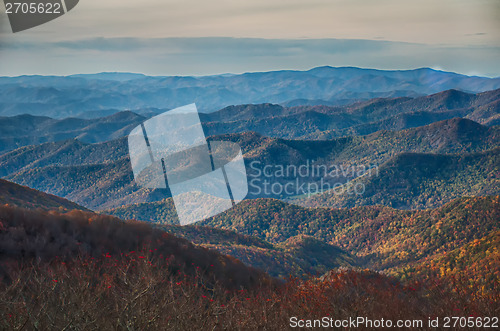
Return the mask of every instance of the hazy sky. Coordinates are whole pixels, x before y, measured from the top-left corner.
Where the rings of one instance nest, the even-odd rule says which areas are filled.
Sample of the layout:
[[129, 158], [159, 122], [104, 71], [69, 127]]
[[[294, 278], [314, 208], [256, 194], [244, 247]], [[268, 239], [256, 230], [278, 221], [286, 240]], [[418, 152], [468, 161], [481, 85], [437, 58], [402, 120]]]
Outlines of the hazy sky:
[[20, 33], [12, 34], [3, 6], [0, 15], [0, 75], [41, 74], [65, 74], [111, 71], [141, 72], [154, 75], [193, 75], [285, 69], [305, 69], [320, 65], [369, 67], [387, 69], [408, 69], [420, 67], [430, 67], [469, 74], [500, 76], [500, 0], [232, 0], [81, 0], [78, 6], [62, 17], [46, 24]]

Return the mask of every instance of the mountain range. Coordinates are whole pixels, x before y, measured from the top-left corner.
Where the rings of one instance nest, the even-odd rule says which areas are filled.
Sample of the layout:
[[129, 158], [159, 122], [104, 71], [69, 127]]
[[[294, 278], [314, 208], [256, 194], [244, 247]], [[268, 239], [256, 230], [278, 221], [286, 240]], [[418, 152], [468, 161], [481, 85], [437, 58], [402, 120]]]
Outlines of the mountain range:
[[[367, 135], [382, 130], [400, 130], [417, 127], [452, 118], [466, 118], [487, 126], [499, 125], [500, 107], [500, 89], [477, 94], [469, 94], [452, 89], [429, 96], [413, 98], [379, 99], [342, 106], [333, 107], [323, 106], [304, 106], [288, 108], [273, 104], [265, 104], [230, 106], [209, 114], [199, 114], [201, 119], [206, 135], [215, 135], [253, 131], [271, 137], [290, 139], [325, 140], [347, 136]], [[103, 142], [127, 136], [133, 128], [162, 110], [151, 110], [140, 115], [129, 111], [120, 112], [109, 116], [91, 119], [74, 118], [56, 119], [43, 116], [23, 115], [8, 117], [0, 117], [0, 153], [8, 151], [24, 146], [71, 139], [76, 139], [88, 143]]]
[[306, 71], [282, 71], [196, 77], [152, 77], [124, 73], [68, 76], [67, 77], [41, 76], [0, 77], [0, 116], [10, 116], [27, 114], [57, 118], [103, 116], [98, 114], [111, 114], [116, 111], [129, 110], [137, 112], [147, 111], [152, 108], [169, 109], [196, 102], [203, 112], [212, 112], [231, 105], [267, 103], [282, 104], [286, 106], [313, 105], [345, 105], [356, 101], [382, 98], [413, 97], [432, 94], [451, 89], [457, 89], [465, 92], [476, 93], [500, 88], [500, 78], [489, 78], [468, 76], [425, 68], [401, 71], [389, 71], [348, 67], [319, 67]]
[[[138, 74], [114, 73], [60, 77], [35, 76], [0, 77], [0, 307], [0, 329], [189, 329], [198, 324], [207, 329], [287, 329], [291, 315], [314, 319], [332, 315], [339, 320], [361, 315], [371, 318], [426, 320], [430, 316], [496, 316], [499, 310], [500, 248], [500, 78], [472, 77], [428, 69], [397, 71], [323, 67], [305, 71], [286, 71], [198, 77], [150, 77]], [[134, 182], [127, 137], [131, 130], [159, 113], [196, 101], [207, 141], [229, 141], [241, 146], [249, 187], [247, 198], [226, 211], [192, 225], [180, 226], [170, 190], [141, 188]], [[195, 160], [189, 154], [181, 160], [188, 166]]]
[[103, 118], [91, 119], [70, 118], [62, 119], [57, 119], [41, 116], [35, 116], [26, 114], [9, 117], [0, 117], [0, 153], [12, 150], [21, 147], [31, 145], [36, 145], [48, 142], [56, 142], [69, 139], [77, 139], [83, 142], [92, 143], [103, 142], [123, 137], [129, 134], [132, 129], [148, 118], [131, 112], [120, 112]]
[[[438, 206], [462, 195], [498, 194], [498, 149], [494, 148], [500, 145], [500, 134], [497, 127], [487, 127], [466, 119], [452, 119], [431, 124], [426, 126], [399, 131], [382, 131], [365, 136], [346, 137], [323, 141], [292, 140], [264, 137], [255, 133], [232, 134], [208, 138], [235, 141], [241, 146], [246, 164], [250, 187], [248, 198], [263, 197], [284, 198], [305, 205], [341, 207], [381, 203], [398, 208], [426, 208]], [[23, 147], [0, 156], [0, 176], [15, 182], [72, 200], [90, 209], [101, 210], [136, 203], [160, 201], [167, 197], [167, 191], [140, 188], [135, 184], [129, 159], [126, 138], [95, 144], [82, 143], [78, 139]], [[367, 191], [363, 196], [320, 195], [301, 200], [300, 195], [310, 193], [299, 190], [295, 184], [296, 176], [283, 177], [275, 170], [263, 177], [264, 167], [281, 170], [291, 165], [295, 167], [306, 166], [334, 166], [348, 168], [347, 173], [331, 177], [331, 184], [343, 183], [356, 179], [358, 166], [368, 168], [374, 165], [373, 176], [362, 179]], [[291, 195], [276, 194], [262, 190], [267, 181], [283, 185], [292, 182], [294, 190]], [[299, 179], [307, 184], [317, 182], [319, 178], [312, 176]], [[451, 189], [448, 180], [456, 186], [457, 190]], [[410, 183], [420, 183], [416, 187]]]
[[500, 147], [493, 150], [485, 152], [461, 155], [451, 155], [404, 153], [397, 156], [385, 163], [376, 175], [360, 177], [334, 190], [295, 200], [294, 203], [305, 206], [315, 206], [341, 208], [365, 205], [374, 205], [379, 204], [401, 209], [417, 209], [438, 207], [455, 198], [463, 196], [481, 196], [498, 194], [500, 185]]
[[[382, 205], [396, 209], [382, 209], [393, 217], [404, 218], [406, 209], [444, 208], [462, 196], [495, 196], [499, 194], [500, 144], [499, 118], [500, 89], [477, 93], [468, 93], [454, 89], [439, 92], [443, 86], [466, 84], [470, 87], [489, 86], [496, 80], [460, 76], [423, 69], [410, 72], [369, 72], [353, 68], [319, 68], [305, 74], [320, 80], [336, 77], [344, 83], [355, 75], [386, 75], [377, 80], [383, 89], [402, 79], [427, 82], [438, 77], [442, 80], [434, 86], [438, 93], [426, 95], [430, 90], [367, 100], [353, 98], [348, 102], [308, 102], [300, 103], [292, 102], [234, 105], [199, 115], [209, 140], [224, 140], [234, 142], [241, 146], [250, 182], [255, 179], [253, 187], [262, 188], [264, 166], [274, 171], [288, 167], [337, 166], [344, 170], [362, 166], [370, 170], [369, 175], [346, 171], [330, 182], [348, 190], [319, 192], [297, 190], [292, 194], [248, 192], [249, 201], [205, 223], [217, 230], [178, 227], [174, 208], [166, 191], [140, 188], [133, 182], [126, 137], [130, 130], [152, 116], [165, 110], [154, 104], [133, 111], [120, 111], [120, 107], [101, 110], [109, 116], [94, 118], [91, 111], [69, 118], [38, 116], [26, 114], [0, 118], [0, 176], [12, 182], [2, 180], [0, 202], [25, 208], [98, 210], [124, 218], [154, 221], [168, 231], [201, 245], [234, 256], [275, 276], [285, 277], [288, 272], [300, 275], [320, 273], [336, 267], [364, 265], [391, 268], [391, 262], [375, 262], [339, 241], [320, 236], [315, 232], [298, 230], [278, 240], [276, 232], [262, 238], [263, 228], [248, 233], [249, 224], [240, 229], [224, 222], [240, 219], [238, 215], [257, 206], [259, 219], [268, 221], [276, 208], [286, 211], [283, 218], [275, 211], [272, 217], [297, 221], [306, 211], [316, 216], [305, 216], [306, 223], [296, 225], [297, 229], [307, 228], [314, 219], [330, 220], [330, 209]], [[88, 89], [99, 88], [103, 90], [141, 84], [145, 89], [150, 80], [182, 86], [215, 80], [232, 79], [240, 85], [249, 79], [255, 82], [265, 78], [271, 82], [276, 74], [286, 81], [288, 75], [304, 76], [305, 72], [281, 72], [237, 76], [186, 78], [147, 77], [138, 75], [105, 74], [89, 76], [0, 78], [0, 84], [21, 88], [20, 96], [48, 101], [60, 100], [55, 95], [84, 84]], [[295, 176], [280, 176], [274, 173], [264, 178], [281, 185], [295, 181]], [[372, 208], [348, 218], [367, 218], [382, 207], [367, 207]], [[46, 85], [54, 85], [49, 92], [29, 94], [29, 89], [42, 88]], [[362, 195], [350, 194], [348, 188], [353, 185], [362, 185]], [[314, 185], [321, 176], [310, 175], [300, 180]], [[349, 87], [359, 89], [362, 84], [351, 79]], [[11, 91], [9, 104], [14, 105], [17, 92]], [[280, 265], [273, 264], [273, 257], [279, 256]], [[55, 195], [45, 195], [28, 187]], [[365, 88], [372, 88], [368, 79]], [[258, 217], [247, 215], [248, 220]]]
[[212, 135], [223, 133], [232, 133], [254, 131], [268, 136], [292, 139], [330, 139], [336, 137], [370, 134], [382, 130], [399, 130], [421, 126], [446, 119], [459, 118], [466, 118], [488, 126], [498, 125], [500, 113], [500, 89], [477, 94], [470, 94], [454, 90], [448, 90], [432, 95], [414, 98], [391, 98], [375, 99], [343, 106], [332, 107], [324, 106], [303, 106], [286, 108], [276, 105], [253, 105], [231, 106], [211, 114], [202, 114], [202, 120], [207, 134]]

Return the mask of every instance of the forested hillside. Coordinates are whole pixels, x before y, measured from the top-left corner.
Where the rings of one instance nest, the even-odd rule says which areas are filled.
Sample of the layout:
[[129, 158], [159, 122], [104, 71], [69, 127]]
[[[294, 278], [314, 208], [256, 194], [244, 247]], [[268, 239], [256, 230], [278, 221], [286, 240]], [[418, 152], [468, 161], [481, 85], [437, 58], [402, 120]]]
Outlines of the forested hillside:
[[488, 294], [497, 295], [500, 290], [500, 231], [496, 230], [486, 235], [480, 239], [476, 239], [452, 251], [440, 254], [433, 258], [416, 265], [402, 267], [394, 273], [403, 280], [413, 279], [434, 279], [439, 276], [445, 281], [455, 284], [461, 288], [470, 288], [476, 291], [477, 296]]
[[[261, 199], [245, 201], [230, 210], [201, 223], [201, 225], [235, 231], [241, 234], [256, 237], [274, 244], [286, 245], [303, 235], [311, 236], [317, 240], [337, 246], [355, 256], [359, 265], [379, 270], [392, 270], [425, 260], [459, 248], [494, 231], [498, 231], [500, 215], [500, 196], [477, 198], [460, 198], [434, 210], [412, 211], [403, 211], [381, 206], [360, 207], [349, 209], [305, 208], [270, 199]], [[124, 219], [137, 219], [159, 223], [177, 223], [172, 203], [169, 199], [159, 203], [134, 205], [106, 211]], [[188, 237], [195, 242], [207, 242], [196, 237]]]
[[361, 207], [349, 209], [304, 208], [285, 204], [276, 200], [263, 200], [247, 201], [227, 212], [210, 219], [203, 224], [225, 229], [231, 229], [241, 233], [258, 237], [273, 242], [282, 242], [293, 236], [305, 234], [335, 245], [364, 259], [365, 265], [378, 269], [392, 268], [421, 260], [431, 256], [458, 248], [493, 231], [498, 230], [498, 221], [500, 217], [500, 196], [475, 198], [460, 198], [434, 210], [416, 211], [401, 211], [386, 207]]
[[[242, 324], [252, 329], [264, 326], [281, 329], [288, 325], [290, 316], [305, 316], [309, 318], [320, 318], [333, 312], [340, 318], [361, 314], [369, 318], [399, 319], [403, 318], [426, 319], [429, 315], [443, 317], [458, 311], [468, 315], [479, 312], [493, 317], [498, 307], [498, 297], [481, 278], [478, 283], [483, 285], [483, 292], [477, 292], [476, 283], [465, 286], [458, 282], [444, 282], [430, 274], [423, 280], [402, 282], [396, 278], [366, 270], [351, 270], [343, 268], [330, 271], [321, 277], [301, 281], [294, 279], [280, 283], [232, 258], [198, 247], [144, 223], [122, 221], [112, 217], [79, 211], [64, 213], [35, 211], [3, 206], [0, 211], [0, 308], [4, 313], [0, 318], [0, 328], [10, 329], [31, 325], [42, 328], [59, 328], [68, 325], [83, 325], [87, 328], [169, 328], [184, 329], [195, 323], [218, 327], [236, 328]], [[320, 260], [322, 254], [339, 253], [338, 248], [325, 249], [325, 245], [308, 247], [313, 238], [300, 236], [287, 240], [283, 245], [285, 252], [306, 255], [313, 253], [309, 258]], [[473, 242], [476, 252], [493, 249], [490, 238]], [[227, 237], [262, 246], [257, 239], [228, 234]], [[493, 276], [493, 283], [499, 278], [495, 270]], [[215, 231], [216, 236], [225, 237], [221, 231]], [[482, 207], [487, 207], [489, 201], [483, 201]], [[465, 201], [473, 204], [482, 202]]]
[[30, 211], [18, 207], [0, 206], [0, 267], [1, 276], [8, 276], [8, 272], [20, 262], [27, 265], [38, 262], [50, 263], [55, 260], [59, 262], [72, 263], [82, 259], [107, 259], [116, 263], [122, 259], [154, 261], [163, 267], [166, 276], [175, 274], [180, 271], [194, 277], [196, 273], [202, 272], [204, 280], [212, 284], [218, 282], [230, 288], [247, 287], [271, 281], [264, 273], [247, 267], [233, 258], [221, 255], [214, 251], [194, 246], [186, 240], [178, 238], [140, 222], [125, 222], [114, 217], [75, 210], [61, 214], [56, 212]]
[[[306, 166], [345, 167], [346, 175], [326, 179], [333, 184], [342, 183], [355, 177], [351, 170], [361, 166], [365, 168], [380, 166], [380, 176], [366, 178], [366, 188], [373, 192], [359, 197], [337, 195], [333, 198], [327, 195], [314, 197], [312, 201], [319, 201], [314, 205], [327, 206], [351, 206], [374, 203], [381, 195], [379, 202], [399, 208], [424, 208], [438, 206], [461, 195], [499, 194], [495, 171], [498, 167], [497, 150], [483, 153], [500, 145], [500, 132], [497, 127], [485, 127], [466, 119], [452, 119], [417, 128], [400, 131], [382, 131], [362, 137], [348, 137], [325, 141], [286, 140], [264, 137], [254, 133], [232, 134], [208, 138], [233, 141], [242, 146], [249, 180], [259, 187], [263, 186], [262, 169], [270, 165], [271, 169]], [[97, 144], [85, 144], [76, 140], [25, 147], [0, 155], [0, 175], [14, 182], [69, 199], [93, 210], [112, 208], [134, 203], [159, 201], [167, 197], [164, 191], [141, 189], [135, 185], [129, 159], [126, 138]], [[417, 171], [412, 175], [421, 186], [410, 187], [412, 191], [405, 200], [405, 184], [395, 189], [393, 185], [408, 180], [408, 171]], [[248, 198], [263, 197], [284, 198], [288, 197], [250, 188]], [[295, 177], [281, 177], [272, 172], [269, 181], [283, 185], [289, 182], [295, 182]], [[307, 183], [314, 183], [322, 178], [299, 178]], [[423, 161], [426, 168], [418, 167], [413, 170], [407, 168]], [[434, 155], [400, 155], [407, 152], [416, 153], [434, 153]], [[476, 182], [470, 186], [464, 176]], [[295, 195], [305, 193], [294, 190]], [[477, 153], [468, 156], [463, 153]], [[438, 187], [437, 191], [428, 187]]]
[[316, 106], [301, 106], [286, 108], [275, 105], [253, 105], [231, 106], [214, 113], [202, 116], [206, 130], [208, 134], [233, 133], [254, 131], [266, 136], [293, 139], [305, 139], [322, 140], [354, 135], [366, 135], [382, 130], [400, 130], [422, 126], [445, 120], [456, 118], [466, 118], [487, 126], [498, 125], [500, 90], [489, 91], [475, 95], [453, 90], [449, 90], [432, 95], [416, 98], [395, 98], [375, 99], [344, 106], [331, 107], [322, 105]]
[[[375, 99], [337, 107], [321, 106], [307, 106], [287, 107], [267, 103], [230, 106], [209, 114], [199, 114], [207, 135], [216, 135], [254, 131], [262, 135], [276, 138], [318, 140], [328, 140], [339, 137], [367, 135], [382, 130], [390, 130], [394, 131], [428, 125], [440, 121], [456, 118], [468, 119], [489, 127], [500, 124], [500, 89], [477, 94], [470, 94], [454, 90], [450, 90], [431, 95], [415, 98], [395, 98]], [[5, 152], [24, 146], [73, 139], [88, 143], [103, 142], [127, 136], [133, 128], [150, 117], [168, 111], [163, 108], [138, 108], [135, 113], [129, 110], [113, 113], [106, 117], [107, 110], [95, 111], [100, 117], [88, 119], [75, 117], [61, 118], [56, 119], [45, 116], [28, 115], [24, 113], [9, 117], [0, 117], [0, 152]]]
[[296, 200], [295, 203], [306, 206], [314, 206], [339, 208], [378, 204], [401, 209], [413, 209], [434, 208], [461, 196], [482, 196], [498, 194], [500, 186], [500, 147], [487, 152], [457, 155], [421, 154], [408, 153], [400, 154], [381, 166], [378, 174], [357, 179], [340, 188], [304, 199]]

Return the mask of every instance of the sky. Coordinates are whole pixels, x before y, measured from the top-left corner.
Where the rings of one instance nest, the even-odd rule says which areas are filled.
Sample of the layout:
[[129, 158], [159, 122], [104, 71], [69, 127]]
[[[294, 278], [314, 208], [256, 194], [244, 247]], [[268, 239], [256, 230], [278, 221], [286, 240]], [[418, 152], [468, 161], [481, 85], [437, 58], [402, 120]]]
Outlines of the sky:
[[322, 65], [390, 69], [409, 69], [426, 67], [472, 75], [500, 77], [500, 0], [302, 0], [104, 0], [82, 0], [73, 10], [56, 20], [23, 32], [12, 33], [4, 8], [0, 5], [0, 76], [34, 75], [62, 75], [103, 72], [136, 72], [151, 75], [203, 75], [289, 69], [303, 70]]

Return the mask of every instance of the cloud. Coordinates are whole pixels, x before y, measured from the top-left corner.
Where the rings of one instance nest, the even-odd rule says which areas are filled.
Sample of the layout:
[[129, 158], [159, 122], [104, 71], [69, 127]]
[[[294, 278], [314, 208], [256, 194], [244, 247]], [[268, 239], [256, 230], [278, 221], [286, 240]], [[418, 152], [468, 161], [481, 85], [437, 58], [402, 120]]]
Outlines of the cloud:
[[[126, 37], [144, 38], [187, 37], [205, 37], [214, 36], [289, 39], [305, 37], [315, 39], [333, 38], [342, 39], [372, 39], [377, 36], [383, 36], [389, 40], [434, 44], [441, 43], [466, 45], [467, 41], [466, 34], [472, 34], [478, 31], [488, 33], [479, 41], [484, 44], [499, 43], [500, 32], [499, 25], [500, 2], [496, 0], [419, 0], [272, 0], [210, 0], [148, 0], [144, 1], [128, 0], [84, 0], [67, 15], [57, 20], [13, 37], [8, 24], [0, 24], [0, 39], [12, 39], [18, 41], [29, 39], [50, 41], [99, 37], [107, 38]], [[6, 15], [0, 15], [0, 20], [6, 20]]]
[[[70, 41], [56, 42], [48, 45], [52, 48], [61, 48], [71, 50], [92, 50], [102, 52], [114, 52], [150, 50], [163, 50], [167, 52], [179, 50], [183, 53], [226, 52], [241, 52], [253, 54], [274, 53], [278, 55], [296, 50], [316, 52], [344, 53], [368, 50], [380, 50], [387, 49], [396, 45], [411, 45], [410, 43], [394, 42], [384, 42], [372, 40], [332, 39], [271, 39], [249, 38], [211, 37], [203, 38], [155, 38], [151, 39], [133, 38], [95, 38], [76, 41]], [[42, 43], [28, 43], [23, 46], [34, 47]]]
[[499, 0], [420, 0], [252, 0], [214, 0], [210, 1], [192, 0], [85, 0], [69, 13], [59, 19], [22, 33], [12, 34], [6, 15], [0, 15], [0, 75], [41, 74], [67, 74], [106, 71], [130, 71], [162, 75], [193, 75], [286, 69], [304, 69], [321, 65], [370, 67], [385, 69], [409, 69], [419, 67], [438, 67], [463, 73], [472, 72], [490, 76], [499, 76], [500, 40], [499, 18], [500, 4]]

